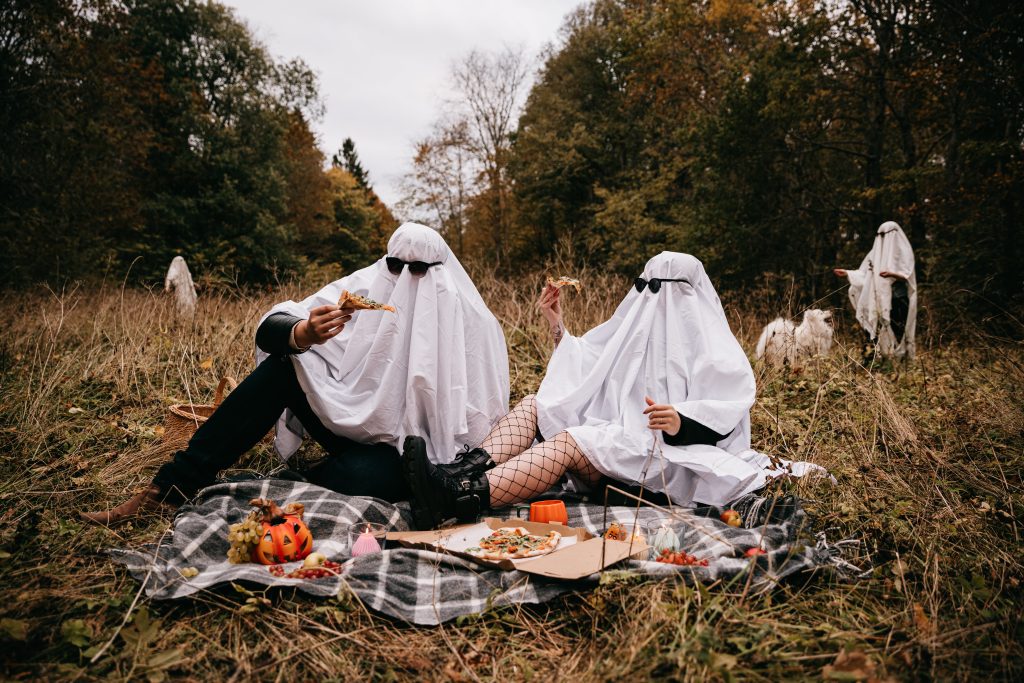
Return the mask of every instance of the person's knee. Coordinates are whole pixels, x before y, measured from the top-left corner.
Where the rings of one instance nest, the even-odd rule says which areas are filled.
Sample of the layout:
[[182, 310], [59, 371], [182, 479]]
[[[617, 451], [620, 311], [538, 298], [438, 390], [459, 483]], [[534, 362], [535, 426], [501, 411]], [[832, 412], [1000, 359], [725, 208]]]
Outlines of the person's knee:
[[553, 442], [565, 446], [569, 449], [574, 450], [578, 450], [578, 447], [574, 439], [568, 431], [560, 431], [550, 440]]

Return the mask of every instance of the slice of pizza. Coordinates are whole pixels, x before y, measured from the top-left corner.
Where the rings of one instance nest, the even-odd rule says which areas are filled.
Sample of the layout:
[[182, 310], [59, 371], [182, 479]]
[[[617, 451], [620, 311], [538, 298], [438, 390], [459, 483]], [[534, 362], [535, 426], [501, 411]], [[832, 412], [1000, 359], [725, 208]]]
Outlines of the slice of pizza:
[[350, 292], [347, 290], [343, 290], [339, 299], [338, 304], [339, 308], [350, 308], [358, 310], [378, 310], [394, 312], [396, 310], [393, 306], [382, 304], [360, 295]]
[[545, 535], [532, 534], [522, 527], [504, 527], [494, 531], [488, 536], [481, 539], [478, 547], [467, 548], [466, 552], [476, 557], [487, 560], [521, 559], [543, 555], [552, 552], [557, 546], [561, 537], [560, 532], [552, 531]]
[[558, 288], [561, 288], [565, 286], [572, 286], [578, 294], [582, 286], [580, 280], [561, 275], [558, 279], [550, 277], [547, 278], [547, 284], [552, 285]]

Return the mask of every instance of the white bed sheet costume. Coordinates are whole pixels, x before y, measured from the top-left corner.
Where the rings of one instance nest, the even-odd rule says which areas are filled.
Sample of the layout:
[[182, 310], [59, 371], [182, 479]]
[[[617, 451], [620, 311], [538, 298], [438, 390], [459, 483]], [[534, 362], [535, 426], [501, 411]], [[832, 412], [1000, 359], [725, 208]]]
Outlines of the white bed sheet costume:
[[[916, 351], [915, 341], [917, 302], [917, 288], [913, 250], [909, 241], [902, 229], [896, 222], [888, 221], [879, 226], [872, 248], [857, 270], [846, 270], [850, 284], [849, 297], [856, 311], [856, 318], [872, 339], [877, 339], [876, 347], [881, 356], [913, 359]], [[907, 283], [909, 302], [906, 324], [903, 337], [898, 344], [891, 325], [892, 290], [893, 279], [880, 276], [880, 272], [889, 272], [900, 275]]]
[[[421, 277], [413, 276], [406, 266], [397, 277], [389, 271], [384, 258], [329, 285], [301, 302], [288, 301], [275, 305], [263, 318], [282, 311], [305, 319], [314, 307], [337, 303], [343, 289], [394, 306], [397, 312], [357, 311], [341, 333], [324, 343], [291, 357], [300, 384], [313, 411], [330, 431], [361, 443], [387, 443], [400, 450], [406, 434], [425, 438], [429, 456], [434, 463], [449, 463], [463, 444], [478, 444], [507, 409], [509, 397], [508, 357], [503, 331], [451, 249], [434, 229], [414, 223], [400, 225], [388, 242], [388, 255], [407, 261], [440, 262]], [[285, 461], [299, 448], [303, 433], [300, 422], [287, 411], [278, 422], [275, 447]], [[258, 363], [268, 355], [257, 349]]]
[[[764, 485], [769, 478], [786, 473], [786, 469], [773, 469], [770, 457], [750, 449], [750, 411], [755, 399], [755, 380], [749, 361], [730, 329], [718, 296], [698, 258], [685, 254], [664, 251], [647, 262], [642, 278], [683, 279], [687, 282], [663, 282], [659, 293], [631, 288], [610, 319], [578, 338], [566, 333], [555, 350], [537, 394], [538, 427], [546, 437], [566, 430], [596, 468], [608, 477], [668, 494], [674, 504], [723, 504]], [[660, 431], [651, 431], [644, 413], [645, 396], [672, 405], [680, 414], [726, 436], [715, 445], [670, 446], [664, 443]], [[809, 463], [789, 463], [793, 475], [825, 470]], [[654, 438], [658, 440], [661, 454], [649, 459]]]

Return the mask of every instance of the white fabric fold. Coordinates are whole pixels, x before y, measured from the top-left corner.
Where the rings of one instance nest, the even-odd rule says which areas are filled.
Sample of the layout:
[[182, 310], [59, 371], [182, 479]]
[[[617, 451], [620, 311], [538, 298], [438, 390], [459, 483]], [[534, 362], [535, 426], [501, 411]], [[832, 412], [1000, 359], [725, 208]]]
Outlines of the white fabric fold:
[[[507, 351], [503, 331], [455, 255], [434, 229], [408, 222], [397, 229], [389, 241], [388, 255], [407, 261], [442, 262], [420, 277], [412, 276], [407, 266], [397, 277], [388, 271], [384, 258], [329, 285], [301, 302], [288, 301], [275, 305], [263, 318], [282, 311], [305, 319], [314, 307], [337, 303], [343, 289], [395, 306], [396, 312], [356, 311], [342, 333], [302, 354], [291, 356], [298, 379], [314, 412], [332, 432], [361, 443], [387, 443], [399, 449], [408, 434], [425, 438], [430, 459], [437, 463], [448, 463], [463, 444], [478, 444], [508, 408], [509, 384]], [[276, 449], [286, 461], [301, 444], [302, 428], [287, 411], [278, 423]], [[268, 356], [257, 348], [258, 363]]]
[[[566, 334], [553, 354], [537, 396], [539, 431], [548, 438], [566, 430], [598, 470], [610, 478], [668, 494], [674, 503], [687, 506], [695, 502], [720, 505], [764, 485], [768, 478], [786, 472], [771, 469], [770, 458], [750, 449], [750, 409], [755, 399], [755, 381], [748, 359], [730, 329], [721, 302], [700, 261], [687, 254], [663, 252], [646, 263], [643, 278], [683, 279], [687, 282], [662, 282], [660, 292], [630, 290], [609, 320], [579, 337]], [[726, 436], [716, 445], [671, 446], [647, 426], [645, 397], [674, 406], [680, 414]]]
[[[872, 339], [877, 339], [877, 349], [881, 356], [913, 359], [916, 349], [915, 341], [917, 302], [917, 286], [913, 251], [907, 236], [896, 222], [888, 221], [879, 227], [871, 250], [857, 270], [846, 270], [850, 284], [849, 297], [856, 311], [856, 318]], [[903, 338], [898, 343], [891, 327], [892, 279], [880, 276], [883, 271], [896, 274], [908, 284], [909, 308]]]

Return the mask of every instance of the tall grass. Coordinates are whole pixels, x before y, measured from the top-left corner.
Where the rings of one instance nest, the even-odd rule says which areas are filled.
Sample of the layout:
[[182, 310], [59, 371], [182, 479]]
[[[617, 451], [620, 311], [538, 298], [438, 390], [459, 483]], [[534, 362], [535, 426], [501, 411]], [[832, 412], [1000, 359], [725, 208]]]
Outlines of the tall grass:
[[[115, 503], [150, 479], [160, 458], [156, 444], [167, 404], [182, 401], [208, 402], [220, 375], [244, 376], [253, 365], [253, 336], [259, 315], [276, 301], [304, 296], [318, 284], [308, 282], [257, 294], [221, 287], [204, 292], [194, 321], [180, 324], [164, 294], [112, 285], [85, 290], [6, 292], [0, 306], [0, 500], [0, 646], [3, 677], [151, 679], [184, 674], [196, 679], [335, 680], [375, 679], [492, 680], [569, 677], [573, 680], [668, 678], [683, 680], [814, 678], [845, 649], [865, 654], [859, 673], [914, 679], [1018, 679], [1022, 673], [1021, 581], [1024, 577], [1020, 548], [1024, 355], [1019, 341], [923, 325], [919, 361], [908, 367], [861, 363], [859, 338], [840, 314], [837, 352], [798, 375], [756, 366], [760, 394], [752, 413], [755, 447], [784, 457], [818, 462], [837, 476], [837, 487], [796, 485], [814, 516], [814, 531], [833, 541], [848, 539], [846, 559], [865, 571], [862, 579], [847, 583], [826, 572], [755, 598], [723, 584], [695, 589], [671, 582], [641, 582], [625, 577], [543, 606], [500, 609], [436, 628], [413, 628], [372, 614], [349, 600], [315, 600], [282, 591], [245, 594], [228, 589], [173, 603], [144, 603], [118, 631], [139, 587], [97, 550], [155, 540], [168, 527], [168, 518], [110, 531], [79, 524], [75, 511]], [[537, 388], [552, 348], [534, 304], [543, 273], [509, 282], [478, 270], [473, 277], [507, 334], [514, 399]], [[578, 333], [606, 319], [631, 283], [612, 275], [584, 272], [585, 290], [565, 297], [567, 326]], [[792, 305], [753, 293], [726, 303], [733, 329], [748, 350], [767, 319]], [[238, 466], [269, 473], [278, 463], [262, 445]], [[112, 636], [115, 642], [94, 664], [89, 657]]]

